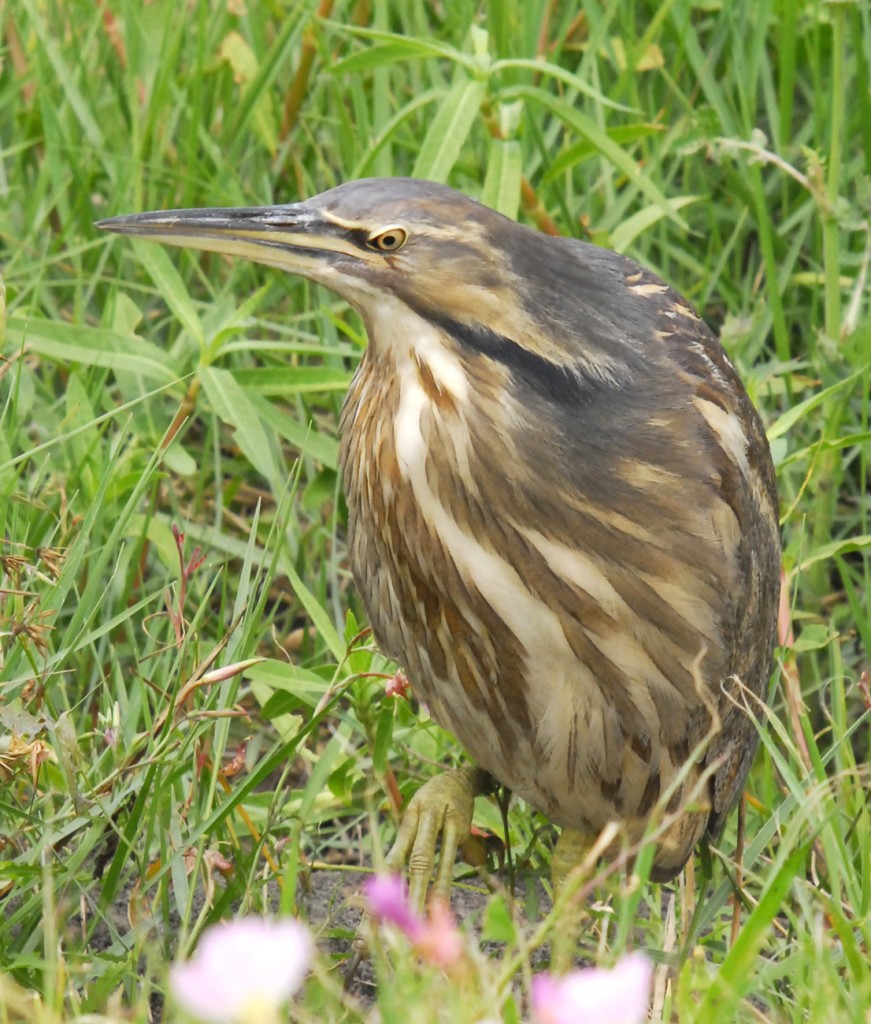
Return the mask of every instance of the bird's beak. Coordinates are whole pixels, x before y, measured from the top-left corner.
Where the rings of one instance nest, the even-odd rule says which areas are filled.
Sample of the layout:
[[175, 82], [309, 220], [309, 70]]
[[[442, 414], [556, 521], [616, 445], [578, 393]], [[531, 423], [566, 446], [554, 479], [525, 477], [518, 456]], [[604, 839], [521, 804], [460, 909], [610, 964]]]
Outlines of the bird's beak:
[[94, 225], [103, 230], [146, 238], [170, 245], [210, 251], [240, 257], [318, 279], [325, 270], [344, 258], [367, 261], [368, 253], [349, 238], [347, 225], [338, 222], [304, 202], [270, 207], [188, 209], [139, 213], [100, 220]]

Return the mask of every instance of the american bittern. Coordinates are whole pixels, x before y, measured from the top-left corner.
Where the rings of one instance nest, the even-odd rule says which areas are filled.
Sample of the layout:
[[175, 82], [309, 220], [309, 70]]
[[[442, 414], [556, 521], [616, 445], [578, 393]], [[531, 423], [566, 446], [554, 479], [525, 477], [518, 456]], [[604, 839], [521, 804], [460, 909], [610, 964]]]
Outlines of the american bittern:
[[403, 666], [435, 720], [453, 732], [481, 769], [459, 769], [426, 785], [411, 804], [390, 862], [409, 860], [412, 898], [423, 903], [440, 834], [443, 852], [435, 887], [446, 894], [458, 839], [469, 829], [473, 798], [492, 776], [564, 828], [563, 837], [594, 836], [616, 819], [637, 842], [661, 796], [670, 795], [654, 858], [653, 877], [665, 880], [678, 873], [706, 829], [715, 836], [741, 791], [757, 745], [757, 730], [747, 711], [748, 694], [762, 699], [771, 668], [779, 581], [779, 537], [774, 472], [762, 424], [723, 348], [685, 300], [651, 272], [612, 251], [531, 231], [450, 188], [406, 178], [349, 182], [305, 202], [264, 208], [188, 210], [146, 213], [102, 221], [100, 227], [176, 245], [237, 255], [302, 275], [339, 293], [364, 319], [369, 341], [341, 415], [341, 462], [349, 512], [349, 559], [379, 645]]

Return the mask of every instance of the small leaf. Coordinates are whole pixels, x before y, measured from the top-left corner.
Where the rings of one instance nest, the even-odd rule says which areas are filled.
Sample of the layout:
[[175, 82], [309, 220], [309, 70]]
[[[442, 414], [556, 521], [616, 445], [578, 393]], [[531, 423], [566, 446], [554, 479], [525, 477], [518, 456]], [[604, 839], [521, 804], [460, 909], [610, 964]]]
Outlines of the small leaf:
[[338, 443], [336, 438], [319, 432], [311, 425], [303, 423], [274, 406], [264, 398], [249, 392], [249, 400], [263, 422], [267, 424], [279, 435], [296, 447], [301, 453], [316, 459], [326, 467], [335, 470], [338, 465]]
[[419, 40], [396, 40], [389, 42], [375, 44], [353, 54], [331, 65], [329, 70], [334, 74], [367, 72], [402, 60], [431, 58], [436, 55], [431, 47]]
[[153, 550], [168, 569], [178, 571], [178, 549], [169, 522], [161, 518], [142, 514], [134, 514], [127, 520], [122, 535], [136, 539], [146, 536]]
[[[433, 39], [411, 38], [392, 32], [360, 26], [352, 26], [324, 19], [322, 24], [334, 30], [360, 38], [376, 40], [376, 45], [383, 44], [404, 49], [406, 57], [419, 56], [445, 58], [471, 69], [474, 65], [474, 59], [446, 43], [440, 42]], [[347, 70], [350, 62], [357, 58], [357, 53], [333, 66], [333, 70]], [[366, 63], [365, 68], [370, 68]]]
[[254, 467], [271, 483], [276, 483], [282, 475], [272, 447], [255, 408], [230, 371], [212, 367], [199, 367], [198, 376], [215, 413], [221, 419], [235, 428], [235, 438], [242, 452]]
[[849, 553], [871, 548], [871, 535], [859, 535], [851, 538], [834, 540], [818, 547], [799, 563], [798, 570], [803, 571], [813, 564]]
[[[260, 70], [257, 56], [242, 35], [236, 31], [231, 31], [224, 37], [219, 50], [219, 56], [231, 66], [235, 81], [242, 86], [243, 96], [247, 96]], [[275, 114], [269, 92], [261, 89], [252, 106], [254, 128], [269, 154], [275, 154], [278, 144]]]
[[297, 695], [284, 692], [276, 692], [261, 701], [261, 717], [267, 721], [272, 721], [286, 715], [293, 715], [303, 704]]
[[111, 329], [123, 335], [133, 336], [143, 319], [142, 312], [129, 295], [120, 290], [115, 297], [114, 306], [112, 313]]
[[[565, 149], [552, 160], [542, 179], [542, 184], [548, 184], [570, 169], [597, 155], [597, 148], [587, 139], [582, 139]], [[654, 134], [660, 134], [665, 131], [665, 126], [647, 123], [634, 123], [636, 124], [621, 125], [608, 129], [607, 134], [618, 145], [627, 146], [636, 141]]]
[[[633, 71], [640, 72], [659, 69], [663, 67], [665, 63], [664, 56], [661, 49], [658, 45], [650, 43], [642, 53], [633, 53], [634, 61]], [[612, 59], [620, 72], [627, 70], [628, 62], [624, 40], [618, 36], [614, 36], [609, 40], [610, 48], [602, 46], [601, 55], [606, 59]]]
[[352, 610], [349, 608], [346, 613], [344, 633], [346, 644], [350, 645], [351, 641], [357, 636], [361, 628]]
[[288, 662], [280, 662], [276, 658], [270, 657], [258, 665], [253, 666], [249, 671], [248, 677], [253, 682], [262, 683], [274, 692], [291, 694], [297, 701], [311, 708], [316, 708], [318, 702], [330, 685], [314, 672]]
[[512, 219], [516, 219], [520, 203], [522, 170], [522, 153], [518, 141], [493, 139], [490, 145], [490, 155], [481, 200], [486, 205]]
[[257, 59], [252, 49], [238, 31], [232, 30], [224, 38], [219, 48], [218, 55], [229, 64], [233, 72], [234, 78], [238, 84], [245, 85], [254, 77], [257, 71]]
[[[610, 246], [618, 252], [624, 252], [636, 238], [666, 216], [668, 212], [659, 205], [645, 207], [621, 222], [610, 234]], [[702, 196], [684, 196], [667, 199], [667, 208], [675, 212], [700, 200]]]
[[383, 774], [387, 768], [392, 747], [393, 731], [395, 712], [395, 701], [387, 701], [382, 704], [378, 714], [376, 730], [372, 751], [372, 767], [379, 774]]
[[151, 242], [135, 238], [129, 238], [139, 261], [145, 268], [154, 282], [161, 296], [175, 316], [202, 349], [204, 342], [204, 334], [202, 325], [183, 280], [164, 249]]
[[505, 899], [498, 894], [491, 898], [487, 905], [483, 919], [482, 938], [486, 941], [498, 942], [512, 944], [516, 941], [516, 927], [510, 910]]
[[862, 367], [857, 371], [790, 408], [771, 425], [767, 432], [769, 442], [787, 432], [808, 413], [837, 392], [853, 382], [861, 375], [866, 374], [866, 368]]
[[338, 663], [343, 663], [345, 656], [346, 646], [325, 609], [320, 605], [315, 597], [303, 582], [291, 561], [288, 557], [281, 557], [281, 569], [287, 574], [293, 589], [317, 629], [319, 634]]
[[337, 493], [337, 475], [335, 471], [330, 469], [322, 469], [314, 475], [306, 486], [300, 499], [302, 508], [306, 511], [317, 511], [325, 504], [335, 500]]
[[294, 664], [273, 659], [268, 659], [251, 667], [246, 675], [252, 682], [258, 684], [257, 696], [265, 706], [276, 694], [283, 697], [281, 713], [295, 709], [302, 705], [316, 707], [328, 688], [328, 683], [315, 673]]
[[445, 181], [457, 160], [480, 110], [481, 103], [486, 93], [486, 83], [479, 80], [470, 80], [461, 76], [448, 94], [438, 111], [425, 137], [412, 173], [413, 177], [441, 182]]
[[179, 379], [181, 375], [164, 350], [137, 336], [124, 334], [111, 330], [56, 321], [10, 317], [8, 323], [9, 338], [16, 347], [26, 344], [29, 349], [41, 355], [66, 363], [80, 363], [85, 365], [127, 370], [163, 384]]
[[794, 651], [806, 652], [825, 648], [838, 637], [838, 633], [821, 623], [809, 623], [802, 626], [800, 634], [791, 646]]
[[164, 466], [174, 475], [189, 477], [194, 476], [201, 468], [195, 459], [176, 438], [164, 452], [162, 458]]

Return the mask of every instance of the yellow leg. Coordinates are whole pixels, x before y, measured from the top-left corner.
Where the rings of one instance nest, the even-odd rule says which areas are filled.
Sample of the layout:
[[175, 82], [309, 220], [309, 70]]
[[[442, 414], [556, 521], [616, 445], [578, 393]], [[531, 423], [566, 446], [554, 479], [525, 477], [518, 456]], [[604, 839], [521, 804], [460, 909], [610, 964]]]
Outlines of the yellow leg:
[[[551, 880], [554, 904], [558, 903], [566, 890], [566, 886], [572, 871], [581, 865], [588, 856], [595, 842], [589, 836], [575, 830], [566, 828], [561, 833], [554, 847], [551, 866]], [[571, 899], [567, 904], [551, 940], [551, 967], [558, 972], [563, 972], [572, 966], [579, 936], [581, 908]]]
[[414, 795], [405, 812], [394, 844], [384, 861], [387, 871], [400, 872], [408, 865], [409, 903], [413, 910], [423, 913], [428, 889], [434, 873], [436, 848], [441, 836], [441, 851], [438, 870], [432, 888], [432, 896], [449, 903], [452, 873], [459, 844], [470, 834], [475, 796], [487, 791], [491, 784], [488, 775], [480, 769], [471, 767], [454, 769], [432, 778]]
[[[490, 791], [493, 784], [489, 774], [474, 766], [450, 770], [427, 781], [409, 802], [393, 845], [384, 862], [386, 870], [399, 873], [408, 866], [409, 904], [414, 912], [423, 913], [429, 887], [432, 880], [432, 898], [444, 900], [449, 905], [452, 874], [458, 847], [470, 833], [475, 797]], [[346, 985], [350, 983], [361, 960], [368, 958], [369, 915], [364, 913], [354, 939], [353, 956], [346, 972]], [[436, 852], [440, 839], [441, 845], [438, 869], [434, 879]]]
[[575, 830], [566, 828], [560, 834], [554, 848], [551, 866], [551, 880], [553, 888], [555, 902], [564, 888], [571, 871], [577, 867], [584, 861], [593, 845], [589, 836]]

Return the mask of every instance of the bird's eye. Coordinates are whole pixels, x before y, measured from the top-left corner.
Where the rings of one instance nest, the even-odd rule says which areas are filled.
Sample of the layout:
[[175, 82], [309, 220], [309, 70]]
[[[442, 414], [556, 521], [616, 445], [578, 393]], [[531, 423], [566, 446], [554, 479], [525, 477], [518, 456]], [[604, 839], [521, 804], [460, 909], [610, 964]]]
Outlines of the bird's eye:
[[403, 228], [396, 226], [382, 229], [370, 235], [367, 241], [369, 247], [377, 251], [387, 253], [395, 252], [402, 248], [408, 237], [407, 232]]

